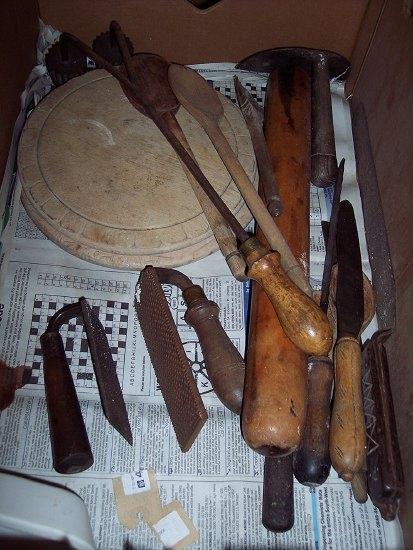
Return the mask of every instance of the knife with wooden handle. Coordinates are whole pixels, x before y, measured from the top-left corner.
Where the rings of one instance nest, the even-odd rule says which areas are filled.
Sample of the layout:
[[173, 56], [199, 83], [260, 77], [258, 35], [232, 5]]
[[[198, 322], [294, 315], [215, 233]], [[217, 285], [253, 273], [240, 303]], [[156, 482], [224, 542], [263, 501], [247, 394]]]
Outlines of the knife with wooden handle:
[[330, 432], [330, 454], [333, 467], [344, 480], [351, 481], [354, 475], [363, 468], [365, 457], [366, 436], [361, 386], [361, 352], [359, 334], [364, 321], [363, 275], [357, 228], [353, 209], [349, 201], [341, 201], [339, 210], [337, 234], [337, 261], [338, 265], [336, 299], [337, 317], [337, 341], [334, 352], [335, 376], [335, 387]]

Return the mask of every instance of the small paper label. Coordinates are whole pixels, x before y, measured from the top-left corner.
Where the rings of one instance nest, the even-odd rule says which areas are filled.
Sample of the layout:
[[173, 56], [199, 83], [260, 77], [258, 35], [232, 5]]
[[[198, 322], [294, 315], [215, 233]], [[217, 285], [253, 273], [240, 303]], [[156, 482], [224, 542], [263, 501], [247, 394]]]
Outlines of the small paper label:
[[177, 511], [174, 510], [161, 519], [155, 524], [153, 525], [153, 529], [157, 532], [163, 544], [167, 547], [172, 547], [180, 541], [189, 535], [190, 531]]
[[124, 475], [121, 477], [123, 486], [124, 492], [127, 496], [140, 493], [145, 492], [150, 490], [150, 482], [148, 472], [147, 470], [141, 470], [143, 471], [129, 473]]

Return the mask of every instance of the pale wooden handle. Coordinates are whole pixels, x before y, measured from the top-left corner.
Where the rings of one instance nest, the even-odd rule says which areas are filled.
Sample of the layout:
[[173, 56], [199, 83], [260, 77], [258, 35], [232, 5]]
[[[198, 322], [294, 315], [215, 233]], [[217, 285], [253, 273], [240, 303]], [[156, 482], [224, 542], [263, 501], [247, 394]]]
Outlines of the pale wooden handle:
[[275, 251], [279, 251], [281, 258], [281, 264], [285, 272], [303, 292], [312, 297], [312, 289], [301, 267], [292, 253], [285, 239], [258, 194], [248, 177], [239, 161], [235, 156], [227, 140], [218, 125], [206, 119], [203, 123], [204, 128], [231, 176], [261, 229], [270, 247]]
[[344, 337], [339, 340], [335, 347], [335, 386], [330, 431], [330, 454], [332, 465], [340, 476], [347, 481], [351, 481], [354, 475], [363, 468], [365, 457], [366, 436], [361, 385], [361, 352], [359, 343], [354, 337]]
[[280, 265], [280, 256], [278, 252], [271, 252], [256, 260], [251, 266], [247, 273], [248, 277], [255, 280], [263, 287], [277, 314], [280, 323], [289, 339], [300, 349], [309, 355], [326, 356], [332, 345], [332, 333], [327, 317], [314, 301], [296, 286], [285, 273]]
[[[179, 158], [183, 169], [198, 201], [209, 224], [221, 251], [233, 275], [237, 280], [242, 281], [247, 280], [246, 273], [246, 265], [242, 256], [238, 250], [235, 236], [225, 220], [218, 211], [183, 161]], [[166, 113], [163, 117], [168, 126], [194, 160], [196, 160], [188, 142], [179, 124], [171, 113]]]

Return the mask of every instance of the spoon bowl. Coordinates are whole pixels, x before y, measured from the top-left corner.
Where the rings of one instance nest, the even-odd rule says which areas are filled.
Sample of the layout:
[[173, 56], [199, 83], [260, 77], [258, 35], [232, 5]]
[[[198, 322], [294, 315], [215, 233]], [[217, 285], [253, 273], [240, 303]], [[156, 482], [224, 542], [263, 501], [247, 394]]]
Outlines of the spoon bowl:
[[169, 71], [169, 81], [172, 89], [175, 95], [184, 108], [190, 112], [196, 110], [199, 116], [219, 122], [224, 114], [223, 106], [216, 91], [206, 84], [205, 79], [195, 71], [179, 64], [170, 64]]

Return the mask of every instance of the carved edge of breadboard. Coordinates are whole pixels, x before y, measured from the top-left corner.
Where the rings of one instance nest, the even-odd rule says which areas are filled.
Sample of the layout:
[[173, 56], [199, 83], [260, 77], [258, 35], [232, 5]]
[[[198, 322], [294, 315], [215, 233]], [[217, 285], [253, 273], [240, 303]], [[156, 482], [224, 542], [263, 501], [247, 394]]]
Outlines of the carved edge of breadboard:
[[188, 451], [192, 445], [207, 419], [208, 415], [201, 398], [180, 338], [166, 299], [154, 267], [148, 265], [142, 272], [138, 282], [135, 305], [142, 332], [175, 433], [182, 452]]

